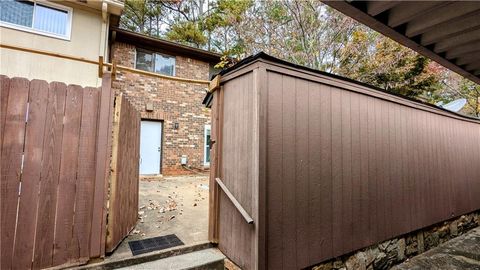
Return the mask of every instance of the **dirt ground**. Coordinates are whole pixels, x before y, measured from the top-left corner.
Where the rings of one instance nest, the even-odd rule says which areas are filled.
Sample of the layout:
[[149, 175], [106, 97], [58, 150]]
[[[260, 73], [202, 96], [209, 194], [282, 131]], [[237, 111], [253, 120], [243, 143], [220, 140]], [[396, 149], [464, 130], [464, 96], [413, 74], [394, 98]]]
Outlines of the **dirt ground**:
[[130, 241], [172, 234], [176, 234], [179, 239], [183, 241], [185, 245], [190, 245], [207, 241], [208, 239], [208, 175], [192, 176], [166, 177], [159, 179], [144, 179], [140, 180], [139, 189], [139, 219], [136, 227], [130, 234], [111, 255], [106, 258], [107, 261], [132, 256], [128, 243]]

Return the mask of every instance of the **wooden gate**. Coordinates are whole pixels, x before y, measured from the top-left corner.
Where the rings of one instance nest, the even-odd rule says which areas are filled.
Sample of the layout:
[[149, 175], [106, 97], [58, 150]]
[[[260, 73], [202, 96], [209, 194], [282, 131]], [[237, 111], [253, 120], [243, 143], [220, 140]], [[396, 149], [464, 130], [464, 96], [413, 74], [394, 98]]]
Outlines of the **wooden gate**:
[[115, 125], [114, 156], [111, 176], [110, 161], [112, 141], [112, 122], [114, 103], [110, 74], [105, 72], [101, 88], [83, 87], [55, 82], [49, 83], [39, 80], [30, 81], [24, 78], [8, 78], [0, 75], [1, 97], [1, 227], [1, 269], [36, 269], [57, 266], [81, 265], [92, 258], [104, 257], [106, 245], [108, 181], [112, 177], [110, 200], [109, 233], [111, 239], [123, 239], [136, 222], [138, 205], [138, 155], [140, 117], [126, 100], [117, 98], [116, 119], [124, 119]]
[[115, 99], [115, 109], [113, 123], [113, 136], [112, 155], [108, 218], [107, 231], [107, 242], [106, 248], [107, 252], [112, 252], [130, 232], [135, 226], [138, 218], [139, 174], [139, 158], [140, 136], [140, 115], [131, 103], [120, 93]]
[[55, 82], [49, 84], [45, 81], [20, 78], [10, 79], [1, 75], [1, 154], [1, 224], [2, 236], [1, 247], [2, 269], [19, 268], [19, 269], [42, 268], [60, 265], [80, 264], [91, 258], [103, 256], [105, 244], [104, 230], [105, 180], [108, 174], [108, 158], [107, 137], [111, 117], [112, 95], [110, 84], [110, 74], [105, 74], [102, 88], [83, 87]]

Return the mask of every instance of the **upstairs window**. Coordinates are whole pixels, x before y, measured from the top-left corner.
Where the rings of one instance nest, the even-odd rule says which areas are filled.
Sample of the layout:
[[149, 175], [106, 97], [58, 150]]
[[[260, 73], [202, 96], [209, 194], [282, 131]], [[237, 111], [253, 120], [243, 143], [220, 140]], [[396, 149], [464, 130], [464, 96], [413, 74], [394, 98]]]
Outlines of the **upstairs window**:
[[175, 76], [175, 57], [163, 54], [153, 52], [141, 49], [137, 49], [136, 58], [136, 68], [142, 70], [171, 76]]
[[39, 33], [50, 36], [66, 39], [70, 38], [71, 19], [72, 9], [55, 4], [44, 2], [39, 3], [30, 1], [6, 0], [0, 0], [0, 25], [16, 29]]

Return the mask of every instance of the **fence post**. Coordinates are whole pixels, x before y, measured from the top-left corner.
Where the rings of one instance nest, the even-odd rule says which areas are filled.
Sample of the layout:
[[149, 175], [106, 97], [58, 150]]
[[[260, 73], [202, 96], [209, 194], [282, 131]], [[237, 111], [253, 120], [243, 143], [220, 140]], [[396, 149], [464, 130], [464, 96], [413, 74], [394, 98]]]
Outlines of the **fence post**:
[[106, 201], [107, 197], [110, 162], [110, 156], [111, 134], [112, 122], [113, 100], [114, 95], [111, 86], [111, 73], [105, 71], [102, 78], [102, 83], [100, 97], [100, 105], [98, 115], [97, 144], [96, 157], [95, 185], [93, 211], [90, 253], [90, 258], [105, 256], [106, 222], [106, 216], [107, 208]]

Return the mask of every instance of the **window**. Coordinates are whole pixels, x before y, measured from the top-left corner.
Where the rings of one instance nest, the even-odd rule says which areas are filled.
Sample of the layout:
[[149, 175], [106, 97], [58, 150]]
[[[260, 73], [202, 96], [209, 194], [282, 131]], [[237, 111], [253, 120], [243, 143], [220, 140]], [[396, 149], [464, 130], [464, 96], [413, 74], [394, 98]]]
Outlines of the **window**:
[[205, 125], [205, 133], [204, 140], [205, 144], [204, 149], [205, 154], [204, 155], [204, 164], [205, 166], [209, 166], [210, 164], [210, 147], [211, 139], [210, 141], [211, 131], [211, 126], [209, 125]]
[[142, 70], [171, 76], [175, 76], [175, 57], [163, 54], [151, 52], [146, 50], [141, 49], [137, 49], [136, 58], [136, 68]]
[[6, 0], [0, 0], [0, 25], [17, 29], [39, 33], [50, 36], [66, 39], [70, 38], [71, 19], [72, 9], [55, 4], [43, 2], [39, 3], [30, 1]]

